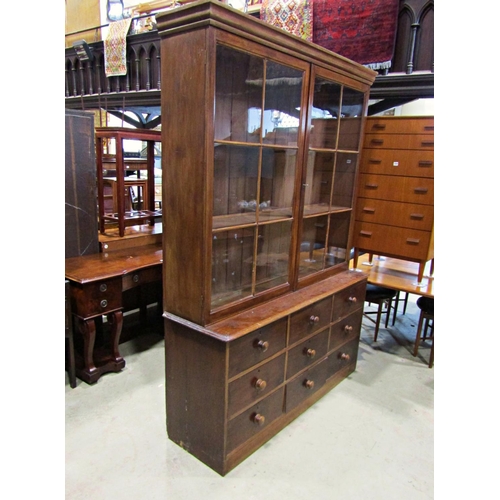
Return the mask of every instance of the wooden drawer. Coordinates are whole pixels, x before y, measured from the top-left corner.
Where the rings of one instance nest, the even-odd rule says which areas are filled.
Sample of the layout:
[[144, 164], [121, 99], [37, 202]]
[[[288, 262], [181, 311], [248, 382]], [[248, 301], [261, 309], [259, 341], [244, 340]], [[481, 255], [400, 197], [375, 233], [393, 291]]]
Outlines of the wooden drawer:
[[388, 255], [396, 255], [405, 258], [423, 260], [427, 259], [432, 232], [422, 231], [377, 224], [373, 224], [364, 222], [356, 222], [354, 234], [354, 246], [362, 250], [377, 254]]
[[[226, 452], [228, 453], [244, 442], [261, 432], [272, 422], [281, 416], [283, 412], [284, 398], [284, 388], [281, 388], [233, 419], [229, 421], [228, 425], [227, 440], [227, 447]], [[200, 414], [200, 418], [204, 417]]]
[[381, 200], [364, 198], [358, 198], [356, 209], [356, 220], [380, 224], [384, 224], [393, 226], [411, 228], [426, 231], [431, 231], [433, 226], [434, 212], [434, 207], [430, 205], [415, 204]]
[[284, 382], [285, 358], [285, 353], [262, 365], [257, 368], [233, 381], [229, 385], [229, 392], [228, 415], [230, 417], [238, 411], [250, 405], [259, 399], [270, 393], [274, 389]]
[[287, 319], [286, 317], [248, 334], [232, 342], [229, 347], [229, 376], [230, 378], [277, 353], [286, 347], [286, 341]]
[[331, 319], [332, 303], [332, 297], [330, 296], [307, 307], [291, 315], [290, 326], [290, 332], [289, 345], [291, 345], [314, 333], [329, 325]]
[[326, 329], [293, 348], [288, 352], [287, 373], [286, 378], [288, 379], [294, 376], [295, 374], [311, 365], [327, 353], [329, 332], [329, 329]]
[[342, 345], [358, 337], [360, 333], [361, 324], [363, 315], [363, 309], [359, 309], [358, 311], [338, 321], [331, 326], [330, 330], [329, 351], [337, 349]]
[[363, 308], [366, 291], [366, 282], [364, 281], [337, 293], [334, 297], [333, 306], [332, 322], [335, 322], [348, 315]]
[[132, 273], [123, 276], [123, 282], [122, 287], [123, 291], [133, 288], [133, 287], [157, 281], [161, 281], [162, 277], [162, 266], [156, 266], [154, 267], [138, 270]]
[[429, 178], [405, 177], [370, 174], [361, 174], [359, 184], [358, 196], [364, 198], [421, 204], [433, 205], [434, 201], [434, 180]]
[[406, 176], [427, 177], [434, 178], [434, 151], [428, 151], [401, 150], [391, 149], [367, 149], [363, 151], [360, 169], [360, 173]]
[[122, 307], [122, 277], [112, 279], [94, 282], [80, 286], [71, 286], [71, 301], [72, 311], [80, 317], [84, 319], [105, 314]]
[[351, 364], [356, 365], [359, 345], [359, 339], [357, 338], [343, 345], [328, 356], [327, 361], [328, 365], [327, 370], [327, 376], [330, 377], [336, 374], [340, 370]]
[[323, 386], [327, 377], [327, 358], [304, 372], [291, 381], [286, 386], [286, 413], [294, 409], [294, 408], [313, 394]]
[[363, 148], [382, 149], [425, 150], [434, 150], [434, 136], [424, 134], [408, 135], [404, 134], [400, 135], [365, 134]]
[[434, 134], [434, 117], [404, 117], [402, 118], [398, 117], [394, 118], [390, 117], [371, 117], [366, 119], [365, 132], [374, 134], [378, 133], [389, 134]]

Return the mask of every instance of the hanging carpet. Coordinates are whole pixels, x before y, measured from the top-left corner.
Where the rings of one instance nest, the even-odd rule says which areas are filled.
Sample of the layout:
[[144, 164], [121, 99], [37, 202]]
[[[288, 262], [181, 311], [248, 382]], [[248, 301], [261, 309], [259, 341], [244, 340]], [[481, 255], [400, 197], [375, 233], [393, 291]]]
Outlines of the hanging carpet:
[[126, 75], [127, 71], [126, 58], [126, 37], [130, 27], [131, 22], [131, 18], [127, 18], [122, 20], [110, 23], [108, 33], [104, 43], [105, 69], [106, 77]]
[[312, 34], [313, 24], [313, 0], [262, 0], [260, 12], [260, 19], [270, 24], [308, 41], [312, 41], [313, 33]]
[[394, 52], [399, 4], [399, 0], [314, 0], [313, 25], [313, 42], [325, 48], [375, 70], [390, 68]]

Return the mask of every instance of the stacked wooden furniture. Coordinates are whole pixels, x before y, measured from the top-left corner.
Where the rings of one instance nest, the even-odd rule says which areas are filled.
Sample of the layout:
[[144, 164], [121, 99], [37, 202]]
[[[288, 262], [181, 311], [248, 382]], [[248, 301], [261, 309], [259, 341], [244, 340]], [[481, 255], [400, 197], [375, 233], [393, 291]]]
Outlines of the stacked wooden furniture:
[[[157, 131], [125, 128], [97, 128], [95, 133], [96, 141], [99, 219], [99, 230], [104, 235], [107, 224], [118, 225], [120, 238], [125, 235], [125, 227], [147, 223], [154, 226], [155, 217], [162, 214], [155, 209], [154, 152], [155, 143], [161, 141], [161, 132]], [[125, 159], [124, 140], [133, 140], [146, 142], [147, 155], [146, 160]], [[138, 191], [138, 197], [142, 196], [142, 204], [138, 210], [134, 210], [130, 196], [130, 188], [135, 186]], [[137, 179], [126, 178], [128, 171], [139, 172]], [[140, 179], [140, 170], [146, 170], [148, 177]]]
[[369, 117], [366, 122], [365, 135], [362, 156], [356, 213], [354, 266], [357, 266], [359, 252], [364, 251], [373, 254], [403, 259], [419, 263], [418, 283], [421, 283], [426, 263], [434, 258], [433, 240], [434, 168], [434, 117]]
[[161, 39], [163, 116], [176, 117], [162, 124], [164, 230], [164, 295], [167, 429], [168, 437], [223, 476], [355, 370], [366, 281], [365, 274], [347, 269], [354, 221], [353, 206], [360, 146], [369, 91], [375, 72], [217, 2], [202, 0], [157, 16]]

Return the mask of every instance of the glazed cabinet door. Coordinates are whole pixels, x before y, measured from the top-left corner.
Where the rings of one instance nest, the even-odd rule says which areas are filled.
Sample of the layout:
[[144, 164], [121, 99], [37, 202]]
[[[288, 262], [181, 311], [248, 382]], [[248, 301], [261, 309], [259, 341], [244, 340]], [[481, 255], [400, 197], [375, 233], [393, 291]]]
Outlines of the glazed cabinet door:
[[299, 174], [304, 113], [302, 112], [306, 89], [308, 65], [298, 63], [291, 58], [281, 58], [278, 63], [263, 53], [258, 55], [218, 43], [216, 50], [213, 165], [212, 254], [211, 311], [240, 300], [250, 298], [278, 287], [289, 286], [291, 278], [292, 236], [296, 218], [294, 206], [297, 195], [297, 178]]
[[334, 80], [333, 75], [319, 71], [313, 72], [313, 84], [311, 88], [308, 145], [303, 178], [303, 212], [301, 220], [301, 238], [299, 244], [299, 279], [343, 263], [348, 259], [350, 230], [352, 214], [354, 192], [365, 103], [365, 93]]

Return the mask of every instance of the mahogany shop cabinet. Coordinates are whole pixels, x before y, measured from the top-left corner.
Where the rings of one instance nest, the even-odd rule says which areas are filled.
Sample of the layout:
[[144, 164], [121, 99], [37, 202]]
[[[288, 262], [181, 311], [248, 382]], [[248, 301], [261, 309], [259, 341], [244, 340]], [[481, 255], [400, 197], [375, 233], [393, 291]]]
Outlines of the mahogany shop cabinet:
[[418, 262], [419, 266], [418, 283], [422, 282], [425, 264], [434, 257], [434, 116], [422, 116], [418, 117], [367, 117], [360, 170], [360, 178], [356, 210], [354, 267], [360, 251]]
[[174, 9], [158, 16], [158, 27], [161, 38], [162, 94], [162, 141], [164, 226], [164, 295], [167, 429], [168, 437], [223, 476], [355, 369], [366, 281], [365, 274], [347, 269], [354, 221], [353, 208], [360, 147], [369, 90], [375, 72], [215, 1], [205, 0]]

